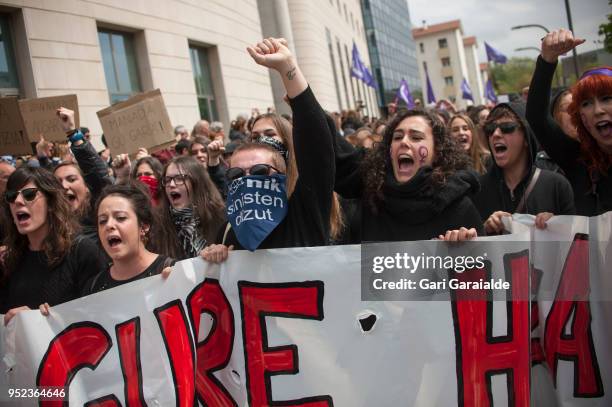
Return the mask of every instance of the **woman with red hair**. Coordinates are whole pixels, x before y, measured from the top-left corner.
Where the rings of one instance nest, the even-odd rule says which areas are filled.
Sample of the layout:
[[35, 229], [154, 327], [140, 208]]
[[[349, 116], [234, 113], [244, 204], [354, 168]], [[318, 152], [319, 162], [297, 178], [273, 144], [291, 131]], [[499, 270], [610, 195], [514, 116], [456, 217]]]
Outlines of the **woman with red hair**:
[[549, 97], [552, 80], [559, 56], [568, 52], [586, 40], [575, 39], [571, 31], [562, 29], [549, 33], [542, 41], [542, 50], [537, 62], [531, 84], [527, 107], [527, 118], [542, 146], [550, 156], [564, 171], [574, 190], [576, 214], [586, 216], [595, 216], [612, 210], [612, 176], [610, 172], [612, 165], [612, 67], [606, 66], [586, 71], [571, 89], [572, 101], [568, 108], [572, 122], [577, 128], [578, 140], [571, 138], [549, 118]]

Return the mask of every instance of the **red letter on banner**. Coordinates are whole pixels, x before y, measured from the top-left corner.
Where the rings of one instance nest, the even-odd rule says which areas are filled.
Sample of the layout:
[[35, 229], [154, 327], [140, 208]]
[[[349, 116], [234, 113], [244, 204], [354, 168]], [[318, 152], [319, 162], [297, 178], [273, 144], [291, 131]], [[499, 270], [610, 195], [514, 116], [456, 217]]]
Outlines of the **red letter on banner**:
[[[583, 234], [577, 234], [568, 253], [554, 302], [546, 319], [544, 343], [547, 363], [552, 371], [553, 379], [556, 387], [558, 359], [574, 362], [574, 397], [600, 397], [604, 394], [602, 381], [593, 342], [591, 327], [591, 316], [589, 302], [589, 253], [588, 236]], [[571, 332], [566, 336], [565, 328], [573, 314]]]
[[169, 357], [176, 394], [176, 407], [193, 407], [194, 403], [195, 385], [195, 374], [194, 370], [195, 362], [195, 355], [192, 338], [188, 323], [182, 304], [179, 300], [174, 300], [161, 307], [156, 308], [154, 312], [161, 330], [167, 352]]
[[207, 279], [192, 291], [187, 300], [189, 314], [195, 337], [199, 334], [200, 316], [203, 312], [211, 315], [214, 321], [210, 332], [205, 340], [197, 344], [196, 390], [198, 399], [203, 405], [223, 407], [238, 406], [229, 393], [213, 373], [227, 366], [231, 356], [234, 337], [234, 318], [231, 306], [220, 286], [218, 280]]
[[[323, 320], [323, 304], [324, 286], [321, 281], [312, 281], [297, 283], [273, 283], [269, 284], [238, 281], [242, 314], [242, 324], [243, 342], [247, 377], [246, 382], [250, 407], [267, 407], [273, 405], [271, 383], [271, 375], [284, 374], [296, 374], [299, 370], [298, 350], [296, 345], [273, 347], [268, 346], [265, 318], [269, 316]], [[334, 405], [330, 396], [316, 396], [294, 400], [282, 401], [282, 405], [288, 407], [326, 407]]]
[[143, 384], [140, 355], [140, 318], [136, 317], [115, 326], [120, 358], [120, 363], [124, 380], [124, 389], [126, 404], [131, 407], [142, 407], [147, 405], [144, 399], [142, 384]]
[[[530, 398], [530, 362], [529, 285], [530, 271], [528, 251], [504, 256], [504, 264], [506, 279], [511, 285], [511, 301], [506, 302], [507, 310], [507, 336], [493, 336], [493, 305], [491, 292], [473, 289], [450, 291], [453, 297], [452, 306], [455, 329], [457, 361], [458, 394], [459, 406], [492, 406], [491, 379], [493, 375], [506, 374], [508, 383], [508, 405], [514, 407], [529, 406]], [[463, 281], [491, 280], [490, 268], [457, 273], [453, 276]]]
[[[101, 325], [91, 322], [78, 322], [70, 325], [56, 336], [51, 342], [40, 364], [36, 381], [38, 387], [63, 387], [67, 390], [74, 376], [80, 369], [85, 368], [95, 370], [98, 365], [112, 346], [111, 338]], [[41, 400], [39, 405], [47, 407], [63, 406], [65, 402], [57, 400]], [[66, 406], [68, 397], [68, 391], [66, 391]]]

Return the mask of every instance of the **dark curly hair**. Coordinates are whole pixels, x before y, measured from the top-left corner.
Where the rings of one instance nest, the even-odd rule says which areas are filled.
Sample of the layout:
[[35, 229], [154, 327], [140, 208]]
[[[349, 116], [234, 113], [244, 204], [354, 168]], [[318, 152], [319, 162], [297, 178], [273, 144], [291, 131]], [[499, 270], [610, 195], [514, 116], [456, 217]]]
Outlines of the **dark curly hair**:
[[433, 172], [430, 180], [432, 187], [437, 188], [441, 187], [445, 184], [448, 177], [458, 170], [468, 169], [470, 165], [470, 158], [452, 137], [448, 136], [445, 124], [433, 113], [418, 109], [413, 110], [404, 110], [397, 113], [385, 130], [382, 142], [375, 145], [366, 155], [361, 165], [361, 171], [364, 183], [364, 202], [376, 213], [384, 201], [383, 186], [388, 173], [393, 171], [391, 162], [390, 151], [392, 136], [398, 125], [406, 118], [416, 116], [423, 117], [431, 127], [434, 139], [434, 159], [432, 163]]

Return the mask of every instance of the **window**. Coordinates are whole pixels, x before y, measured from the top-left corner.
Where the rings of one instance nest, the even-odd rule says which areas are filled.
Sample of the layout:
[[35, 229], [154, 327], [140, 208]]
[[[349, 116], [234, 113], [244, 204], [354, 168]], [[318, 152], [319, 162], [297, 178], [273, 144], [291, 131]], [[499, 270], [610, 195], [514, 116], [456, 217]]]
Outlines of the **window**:
[[140, 81], [138, 75], [138, 70], [133, 42], [133, 36], [130, 34], [113, 31], [102, 30], [98, 31], [105, 75], [111, 101], [111, 104], [128, 99], [132, 95], [141, 91]]
[[453, 81], [453, 77], [451, 76], [447, 77], [445, 77], [444, 80], [446, 85], [449, 86], [453, 86], [454, 82]]
[[340, 109], [342, 109], [342, 104], [341, 100], [339, 84], [338, 83], [338, 79], [333, 51], [333, 47], [331, 35], [330, 30], [326, 27], [326, 35], [330, 59], [335, 87], [337, 99], [338, 107]]
[[422, 53], [426, 52], [424, 50], [424, 43], [421, 42], [419, 45], [420, 49], [420, 52]]
[[448, 46], [447, 39], [445, 38], [443, 38], [438, 40], [439, 48], [447, 48]]
[[345, 20], [348, 24], [348, 14], [346, 4], [343, 4], [345, 19]]
[[450, 63], [450, 59], [449, 57], [445, 57], [441, 59], [442, 63], [442, 66], [447, 67], [451, 65]]
[[13, 51], [13, 45], [10, 27], [10, 16], [7, 14], [0, 14], [0, 88], [9, 91], [5, 93], [18, 94], [19, 82], [15, 59], [15, 55]]
[[218, 120], [218, 116], [212, 83], [210, 66], [208, 60], [207, 49], [205, 48], [190, 46], [189, 51], [195, 83], [199, 109], [201, 118], [210, 121]]

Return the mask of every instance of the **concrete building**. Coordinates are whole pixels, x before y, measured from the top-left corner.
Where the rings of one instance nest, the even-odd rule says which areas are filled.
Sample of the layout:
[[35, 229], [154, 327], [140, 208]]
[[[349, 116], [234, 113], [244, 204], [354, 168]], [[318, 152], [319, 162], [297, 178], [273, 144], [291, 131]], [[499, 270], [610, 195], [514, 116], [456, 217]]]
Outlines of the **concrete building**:
[[[355, 109], [359, 102], [365, 105], [363, 114], [378, 116], [378, 104], [375, 90], [362, 82], [350, 76], [352, 43], [355, 42], [365, 64], [371, 67], [367, 49], [364, 25], [361, 12], [360, 0], [258, 0], [257, 4], [261, 18], [263, 36], [285, 37], [292, 44], [302, 70], [323, 108], [330, 111], [339, 111], [347, 109]], [[289, 109], [283, 101], [284, 91], [277, 74], [270, 73], [276, 109], [280, 112], [285, 112]]]
[[378, 85], [378, 101], [385, 105], [393, 101], [396, 97], [399, 85], [402, 78], [406, 79], [411, 92], [421, 88], [416, 53], [416, 45], [412, 38], [406, 34], [412, 31], [407, 0], [361, 0], [364, 21], [368, 43], [368, 47], [373, 69]]
[[81, 123], [98, 135], [102, 131], [95, 112], [136, 93], [157, 88], [161, 89], [172, 123], [190, 127], [200, 118], [222, 121], [227, 126], [239, 113], [249, 114], [254, 106], [265, 112], [268, 107], [276, 106], [280, 112], [287, 108], [282, 99], [284, 93], [266, 69], [255, 64], [244, 49], [265, 36], [278, 35], [288, 38], [306, 76], [324, 108], [333, 111], [352, 108], [360, 101], [366, 106], [366, 114], [377, 115], [375, 91], [349, 76], [352, 42], [356, 43], [366, 64], [370, 66], [359, 0], [334, 0], [313, 2], [305, 0], [235, 0], [228, 2], [205, 0], [158, 0], [154, 2], [67, 0], [63, 1], [17, 0], [0, 0], [0, 95], [14, 95], [29, 98], [75, 93], [79, 99]]
[[484, 90], [478, 62], [475, 37], [467, 37], [464, 42], [462, 23], [459, 19], [417, 28], [412, 31], [413, 37], [417, 45], [417, 56], [423, 92], [426, 96], [426, 86], [425, 71], [428, 71], [436, 99], [449, 99], [459, 108], [465, 108], [468, 104], [462, 97], [461, 84], [464, 78], [467, 79], [473, 94], [475, 104], [482, 103]]
[[478, 46], [476, 36], [471, 36], [463, 38], [464, 50], [468, 70], [466, 79], [467, 79], [474, 98], [474, 105], [484, 104], [484, 85], [481, 74], [480, 65], [478, 58]]

